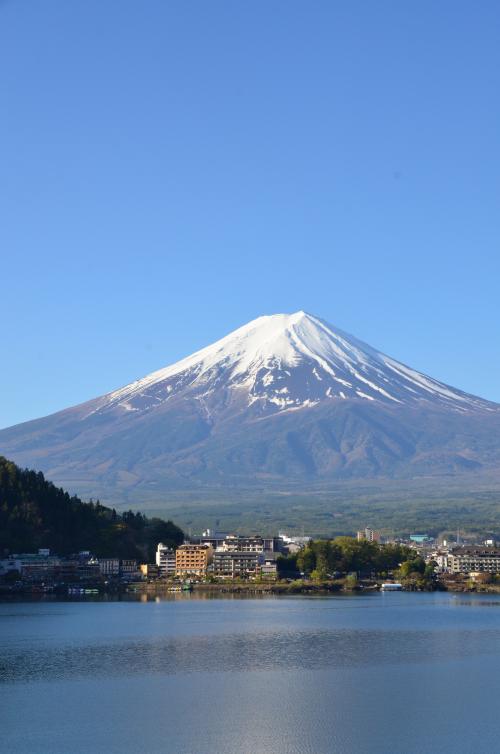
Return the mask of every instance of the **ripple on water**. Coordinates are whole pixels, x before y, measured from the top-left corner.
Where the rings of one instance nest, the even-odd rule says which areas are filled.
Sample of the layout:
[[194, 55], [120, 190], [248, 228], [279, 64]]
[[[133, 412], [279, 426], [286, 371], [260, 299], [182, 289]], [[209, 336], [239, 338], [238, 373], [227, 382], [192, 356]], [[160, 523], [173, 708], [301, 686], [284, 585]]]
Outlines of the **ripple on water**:
[[98, 677], [118, 677], [148, 674], [169, 674], [208, 672], [257, 671], [295, 669], [315, 669], [423, 662], [460, 658], [466, 646], [468, 656], [498, 653], [500, 649], [500, 629], [440, 631], [422, 630], [383, 630], [323, 629], [319, 630], [259, 631], [202, 636], [155, 638], [82, 646], [40, 647], [18, 646], [12, 651], [0, 651], [0, 681], [8, 682]]

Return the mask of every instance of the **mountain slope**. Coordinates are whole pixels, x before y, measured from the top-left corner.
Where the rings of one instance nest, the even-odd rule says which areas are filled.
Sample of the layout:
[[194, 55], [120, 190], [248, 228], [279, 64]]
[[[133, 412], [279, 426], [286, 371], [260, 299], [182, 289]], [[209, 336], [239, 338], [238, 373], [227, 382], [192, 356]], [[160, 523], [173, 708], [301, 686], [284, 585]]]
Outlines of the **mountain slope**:
[[53, 415], [0, 431], [0, 451], [22, 464], [37, 466], [75, 491], [118, 500], [122, 494], [134, 501], [157, 500], [174, 489], [199, 491], [213, 484], [249, 487], [266, 483], [286, 487], [340, 479], [403, 478], [497, 471], [500, 460], [500, 406], [450, 387], [394, 360], [316, 317], [299, 312], [258, 318], [201, 351], [107, 395]]

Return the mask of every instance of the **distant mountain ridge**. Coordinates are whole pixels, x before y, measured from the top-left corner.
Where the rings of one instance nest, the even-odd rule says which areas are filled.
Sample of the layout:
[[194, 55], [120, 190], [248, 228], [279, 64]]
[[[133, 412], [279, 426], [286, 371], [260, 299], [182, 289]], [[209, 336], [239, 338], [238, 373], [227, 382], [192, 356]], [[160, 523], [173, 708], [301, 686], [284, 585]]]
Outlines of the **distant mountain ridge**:
[[500, 463], [500, 406], [446, 385], [387, 356], [315, 316], [302, 312], [259, 317], [213, 344], [180, 361], [106, 395], [47, 417], [0, 431], [0, 451], [20, 464], [38, 467], [76, 492], [117, 500], [122, 494], [135, 503], [161, 498], [176, 489], [199, 491], [207, 485], [228, 485], [247, 488], [256, 484], [300, 485], [346, 479], [405, 478], [498, 470]]

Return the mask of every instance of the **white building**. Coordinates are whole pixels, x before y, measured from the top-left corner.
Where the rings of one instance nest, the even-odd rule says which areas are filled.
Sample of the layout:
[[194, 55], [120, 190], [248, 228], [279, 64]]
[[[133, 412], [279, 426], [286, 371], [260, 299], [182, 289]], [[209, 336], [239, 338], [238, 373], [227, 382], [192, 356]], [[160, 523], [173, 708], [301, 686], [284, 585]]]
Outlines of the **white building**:
[[312, 538], [308, 536], [290, 536], [283, 532], [279, 532], [279, 538], [282, 540], [285, 551], [291, 554], [295, 554], [308, 545]]
[[160, 542], [157, 547], [156, 556], [156, 564], [159, 569], [159, 575], [162, 577], [169, 577], [175, 575], [176, 565], [176, 555], [175, 550]]
[[448, 550], [444, 549], [432, 552], [429, 558], [428, 562], [433, 561], [437, 564], [435, 570], [438, 573], [447, 573], [449, 570], [449, 561], [448, 563], [449, 554]]

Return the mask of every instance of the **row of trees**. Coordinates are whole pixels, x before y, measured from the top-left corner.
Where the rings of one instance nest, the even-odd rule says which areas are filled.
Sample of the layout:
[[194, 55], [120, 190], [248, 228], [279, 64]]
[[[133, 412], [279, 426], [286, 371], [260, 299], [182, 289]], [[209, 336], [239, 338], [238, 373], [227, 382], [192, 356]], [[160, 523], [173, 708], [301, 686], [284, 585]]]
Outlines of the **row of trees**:
[[99, 556], [133, 557], [154, 561], [155, 546], [160, 541], [175, 547], [183, 541], [184, 536], [182, 530], [170, 521], [149, 517], [130, 511], [120, 514], [115, 510], [101, 505], [99, 501], [86, 503], [62, 490], [46, 480], [41, 472], [20, 469], [13, 463], [0, 456], [0, 553], [32, 552], [44, 546], [62, 555], [87, 549]]
[[376, 543], [343, 536], [331, 541], [314, 541], [298, 553], [297, 560], [297, 566], [300, 571], [321, 578], [326, 578], [337, 572], [344, 573], [354, 572], [361, 576], [364, 575], [386, 573], [398, 568], [400, 563], [407, 560], [414, 554], [409, 548], [396, 544], [380, 545]]
[[364, 540], [360, 541], [351, 537], [342, 536], [330, 541], [317, 540], [311, 542], [296, 555], [283, 558], [279, 561], [280, 576], [290, 576], [299, 572], [315, 580], [324, 580], [347, 574], [355, 574], [360, 577], [375, 575], [382, 576], [392, 573], [408, 583], [414, 581], [416, 586], [420, 586], [419, 580], [429, 580], [434, 574], [433, 566], [428, 566], [422, 558], [416, 555], [414, 550], [399, 544], [380, 544]]

